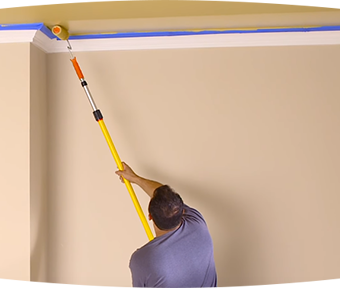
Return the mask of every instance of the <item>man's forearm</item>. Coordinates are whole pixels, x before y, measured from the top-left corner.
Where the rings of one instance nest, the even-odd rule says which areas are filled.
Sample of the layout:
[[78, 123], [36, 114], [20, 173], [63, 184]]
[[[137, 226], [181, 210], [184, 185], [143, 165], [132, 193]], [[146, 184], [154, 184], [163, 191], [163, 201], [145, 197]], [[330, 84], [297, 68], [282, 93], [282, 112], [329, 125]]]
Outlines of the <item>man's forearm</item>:
[[150, 197], [152, 197], [154, 192], [158, 187], [162, 186], [164, 185], [160, 183], [152, 180], [147, 179], [140, 177], [139, 177], [133, 182], [142, 188]]

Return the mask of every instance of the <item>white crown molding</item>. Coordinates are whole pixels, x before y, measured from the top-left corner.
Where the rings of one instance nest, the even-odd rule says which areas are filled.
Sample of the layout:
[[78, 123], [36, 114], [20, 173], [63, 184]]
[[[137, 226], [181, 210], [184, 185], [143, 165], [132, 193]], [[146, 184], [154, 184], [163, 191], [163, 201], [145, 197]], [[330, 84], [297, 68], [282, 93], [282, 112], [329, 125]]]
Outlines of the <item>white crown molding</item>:
[[[73, 51], [98, 51], [121, 50], [167, 49], [196, 48], [231, 47], [248, 47], [271, 46], [285, 46], [308, 45], [340, 45], [340, 31], [326, 31], [324, 32], [290, 32], [268, 33], [219, 34], [183, 36], [142, 37], [126, 38], [93, 39], [79, 40], [70, 40]], [[50, 46], [49, 53], [67, 52], [65, 41], [56, 41]]]
[[54, 41], [51, 39], [42, 32], [39, 30], [37, 30], [35, 35], [32, 40], [32, 43], [37, 47], [44, 51], [46, 53], [50, 53], [50, 51], [53, 47], [53, 45], [54, 44], [50, 43]]
[[[95, 39], [70, 40], [73, 52], [90, 51], [136, 50], [158, 49], [204, 48], [225, 47], [248, 47], [271, 46], [285, 46], [308, 45], [340, 45], [340, 31], [324, 31], [320, 32], [282, 32], [260, 33], [221, 34], [178, 36], [146, 37], [117, 38]], [[30, 42], [47, 53], [57, 53], [68, 52], [66, 42], [54, 39], [51, 39], [39, 30], [21, 30], [19, 31], [14, 30], [10, 31], [0, 31], [0, 43], [17, 43]]]
[[0, 31], [0, 44], [3, 43], [23, 43], [32, 42], [35, 35], [37, 31], [35, 30], [11, 30], [13, 31], [8, 30], [6, 31]]

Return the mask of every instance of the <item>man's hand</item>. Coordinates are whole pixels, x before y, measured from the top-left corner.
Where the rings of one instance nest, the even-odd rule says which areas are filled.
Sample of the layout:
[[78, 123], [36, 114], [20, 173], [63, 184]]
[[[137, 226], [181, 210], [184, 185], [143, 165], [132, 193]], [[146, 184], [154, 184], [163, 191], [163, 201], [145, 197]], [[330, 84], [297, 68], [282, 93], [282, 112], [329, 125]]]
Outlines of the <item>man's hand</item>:
[[143, 178], [139, 176], [124, 162], [122, 162], [123, 168], [123, 170], [119, 170], [115, 172], [119, 176], [122, 183], [124, 183], [124, 179], [125, 179], [132, 183], [136, 184], [142, 188], [151, 198], [153, 195], [154, 190], [163, 185], [163, 184], [160, 183], [155, 181]]
[[115, 172], [116, 174], [120, 176], [120, 179], [123, 184], [124, 182], [124, 178], [132, 183], [136, 183], [139, 177], [125, 162], [122, 162], [123, 168], [123, 170], [119, 170]]

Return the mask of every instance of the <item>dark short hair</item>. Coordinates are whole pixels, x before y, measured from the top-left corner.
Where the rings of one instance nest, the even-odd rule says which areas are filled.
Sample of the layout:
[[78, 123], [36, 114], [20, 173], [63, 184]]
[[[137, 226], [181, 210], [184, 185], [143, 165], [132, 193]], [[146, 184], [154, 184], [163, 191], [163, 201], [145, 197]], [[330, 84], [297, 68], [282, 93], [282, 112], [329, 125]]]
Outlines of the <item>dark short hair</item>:
[[168, 185], [164, 185], [157, 188], [154, 192], [149, 204], [149, 212], [155, 224], [159, 229], [164, 230], [168, 230], [172, 229], [176, 227], [180, 224], [182, 219], [183, 211], [184, 206], [183, 201], [179, 194], [174, 191]]

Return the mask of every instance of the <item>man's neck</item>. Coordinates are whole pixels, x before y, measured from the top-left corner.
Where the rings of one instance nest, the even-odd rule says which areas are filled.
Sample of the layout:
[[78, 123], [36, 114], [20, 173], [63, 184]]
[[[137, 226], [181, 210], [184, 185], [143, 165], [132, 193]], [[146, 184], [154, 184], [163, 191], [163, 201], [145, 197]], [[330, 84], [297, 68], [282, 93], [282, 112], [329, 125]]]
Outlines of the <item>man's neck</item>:
[[156, 236], [157, 237], [159, 237], [163, 235], [168, 233], [169, 232], [173, 231], [177, 229], [181, 226], [181, 222], [178, 226], [172, 229], [168, 230], [163, 230], [159, 229], [154, 223], [154, 228]]

